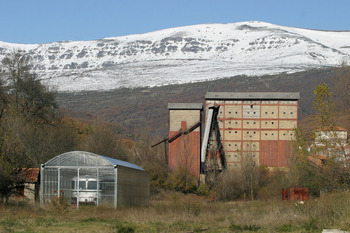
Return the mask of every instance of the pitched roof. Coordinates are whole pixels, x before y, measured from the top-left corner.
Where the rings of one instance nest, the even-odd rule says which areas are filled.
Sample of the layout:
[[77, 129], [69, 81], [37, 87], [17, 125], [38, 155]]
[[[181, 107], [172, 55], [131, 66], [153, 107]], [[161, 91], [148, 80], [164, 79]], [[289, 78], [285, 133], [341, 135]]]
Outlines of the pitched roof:
[[23, 181], [29, 183], [36, 183], [38, 181], [39, 173], [39, 168], [20, 168], [22, 169], [18, 169], [18, 174], [22, 179], [23, 177]]
[[320, 155], [310, 155], [309, 157], [308, 155], [308, 160], [310, 161], [312, 165], [320, 167], [323, 165], [323, 161], [328, 159], [327, 158], [327, 157]]
[[334, 126], [332, 130], [331, 127], [326, 127], [315, 130], [318, 131], [347, 131], [347, 129], [337, 126], [335, 126], [335, 128]]

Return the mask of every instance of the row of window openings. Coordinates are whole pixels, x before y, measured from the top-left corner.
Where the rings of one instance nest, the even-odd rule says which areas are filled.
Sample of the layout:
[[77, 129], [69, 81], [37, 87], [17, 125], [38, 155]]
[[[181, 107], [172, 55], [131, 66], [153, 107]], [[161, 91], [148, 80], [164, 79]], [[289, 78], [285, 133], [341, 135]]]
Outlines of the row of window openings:
[[[246, 132], [246, 134], [250, 134], [250, 132]], [[255, 130], [253, 133], [254, 134], [256, 134]], [[271, 135], [274, 135], [274, 133], [271, 133]], [[236, 134], [239, 132], [235, 131]], [[265, 133], [266, 136], [269, 134]], [[228, 132], [231, 133], [231, 131]]]
[[[224, 112], [220, 111], [220, 115], [221, 114]], [[235, 112], [235, 114], [238, 114], [238, 112]], [[253, 114], [256, 114], [256, 112], [253, 112]], [[268, 112], [265, 112], [265, 114], [268, 114]], [[271, 114], [274, 114], [274, 112], [271, 112]], [[286, 114], [286, 112], [283, 112], [283, 114]], [[290, 114], [293, 114], [293, 112], [290, 112]], [[248, 115], [250, 112], [247, 112]], [[231, 112], [228, 113], [231, 114]]]
[[[236, 134], [239, 132], [235, 131], [235, 135]], [[256, 134], [255, 130], [253, 133]], [[250, 132], [247, 132], [248, 135]], [[228, 132], [231, 133], [231, 131]]]
[[[265, 133], [265, 136], [269, 135], [267, 134], [269, 133]], [[272, 136], [274, 136], [274, 133], [271, 133]], [[290, 136], [294, 135], [292, 133], [291, 132]], [[286, 136], [285, 132], [283, 135], [284, 136]], [[253, 134], [256, 134], [256, 132], [253, 132]], [[239, 132], [235, 131], [236, 134]], [[248, 134], [251, 132], [246, 132]], [[231, 133], [231, 131], [228, 132]], [[236, 146], [236, 145], [235, 144], [235, 146]]]
[[[220, 114], [223, 114], [222, 110], [221, 112], [220, 110]], [[235, 113], [236, 114], [238, 114], [237, 110]], [[253, 114], [256, 114], [256, 112], [253, 112]], [[231, 112], [229, 112], [227, 113], [231, 114]], [[248, 115], [250, 112], [247, 112]], [[272, 114], [274, 114], [273, 111]], [[267, 112], [266, 113], [267, 115]]]
[[[256, 145], [254, 144], [251, 146], [256, 147]], [[237, 144], [234, 144], [235, 147], [237, 147]], [[249, 147], [249, 145], [246, 145], [246, 147]], [[231, 144], [228, 145], [231, 146]]]
[[[246, 122], [246, 124], [249, 124], [251, 122]], [[276, 122], [271, 122], [271, 124], [274, 124]], [[238, 122], [235, 122], [235, 124], [238, 124]], [[253, 122], [253, 124], [256, 124], [256, 122]], [[268, 124], [268, 122], [265, 122], [265, 124]], [[231, 121], [228, 123], [231, 124]]]
[[[289, 135], [285, 133], [284, 132], [283, 136]], [[266, 136], [269, 134], [265, 133], [265, 137]], [[272, 137], [274, 134], [275, 133], [271, 133]], [[294, 135], [292, 134], [291, 132], [290, 136]]]
[[[238, 156], [239, 155], [235, 155], [233, 156], [237, 158]], [[254, 154], [251, 156], [256, 157], [256, 155]], [[231, 155], [228, 156], [231, 157]]]

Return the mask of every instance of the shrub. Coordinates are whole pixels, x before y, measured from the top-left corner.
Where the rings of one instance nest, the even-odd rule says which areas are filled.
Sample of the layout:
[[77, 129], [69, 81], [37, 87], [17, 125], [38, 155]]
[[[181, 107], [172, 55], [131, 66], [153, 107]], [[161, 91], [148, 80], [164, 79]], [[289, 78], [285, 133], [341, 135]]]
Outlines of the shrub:
[[135, 232], [135, 226], [133, 224], [129, 223], [123, 223], [118, 221], [113, 227], [113, 229], [116, 229], [116, 232], [121, 233], [131, 233]]
[[197, 195], [204, 196], [208, 196], [209, 194], [209, 190], [210, 192], [208, 185], [204, 184], [200, 184], [197, 189], [196, 192]]
[[241, 177], [239, 171], [233, 170], [225, 170], [221, 175], [221, 177], [215, 185], [213, 189], [214, 195], [215, 193], [215, 198], [219, 200], [228, 201], [240, 198], [243, 196], [244, 192], [244, 186], [242, 182], [241, 181]]
[[235, 223], [231, 223], [231, 225], [229, 227], [230, 230], [235, 232], [240, 231], [258, 231], [262, 228], [260, 226], [252, 225], [246, 225], [242, 226], [234, 224]]
[[315, 218], [311, 218], [308, 223], [307, 221], [303, 226], [304, 229], [308, 232], [315, 232], [319, 230], [318, 226], [317, 225], [317, 220]]
[[68, 206], [66, 198], [63, 196], [57, 197], [59, 196], [56, 196], [52, 198], [51, 203], [51, 207], [55, 210], [59, 212], [63, 212], [67, 211]]
[[171, 173], [170, 173], [166, 182], [166, 187], [173, 190], [185, 193], [195, 193], [197, 189], [197, 178], [188, 172], [186, 169], [181, 168], [176, 171]]

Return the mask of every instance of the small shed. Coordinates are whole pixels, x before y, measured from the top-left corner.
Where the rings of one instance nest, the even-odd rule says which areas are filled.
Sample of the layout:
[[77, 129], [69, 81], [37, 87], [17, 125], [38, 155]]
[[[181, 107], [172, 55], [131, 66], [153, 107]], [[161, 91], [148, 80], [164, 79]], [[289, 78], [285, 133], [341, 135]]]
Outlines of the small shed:
[[18, 183], [16, 186], [16, 192], [14, 196], [13, 196], [15, 200], [27, 201], [30, 203], [34, 203], [39, 200], [39, 168], [19, 168], [14, 170], [17, 177], [17, 181]]
[[69, 204], [76, 205], [78, 209], [80, 205], [106, 205], [123, 206], [141, 205], [145, 206], [149, 205], [150, 189], [149, 174], [140, 167], [131, 163], [84, 151], [73, 151], [56, 156], [41, 166], [41, 172], [40, 201], [41, 205], [62, 198]]

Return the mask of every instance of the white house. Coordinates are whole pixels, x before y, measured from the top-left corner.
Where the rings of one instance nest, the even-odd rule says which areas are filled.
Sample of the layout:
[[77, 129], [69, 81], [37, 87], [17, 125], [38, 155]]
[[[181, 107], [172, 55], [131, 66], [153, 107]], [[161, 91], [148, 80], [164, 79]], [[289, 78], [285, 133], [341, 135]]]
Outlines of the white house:
[[341, 127], [337, 126], [336, 125], [333, 129], [329, 128], [329, 127], [321, 129], [316, 130], [315, 143], [316, 147], [329, 146], [335, 146], [335, 147], [348, 145], [347, 144], [347, 130]]

